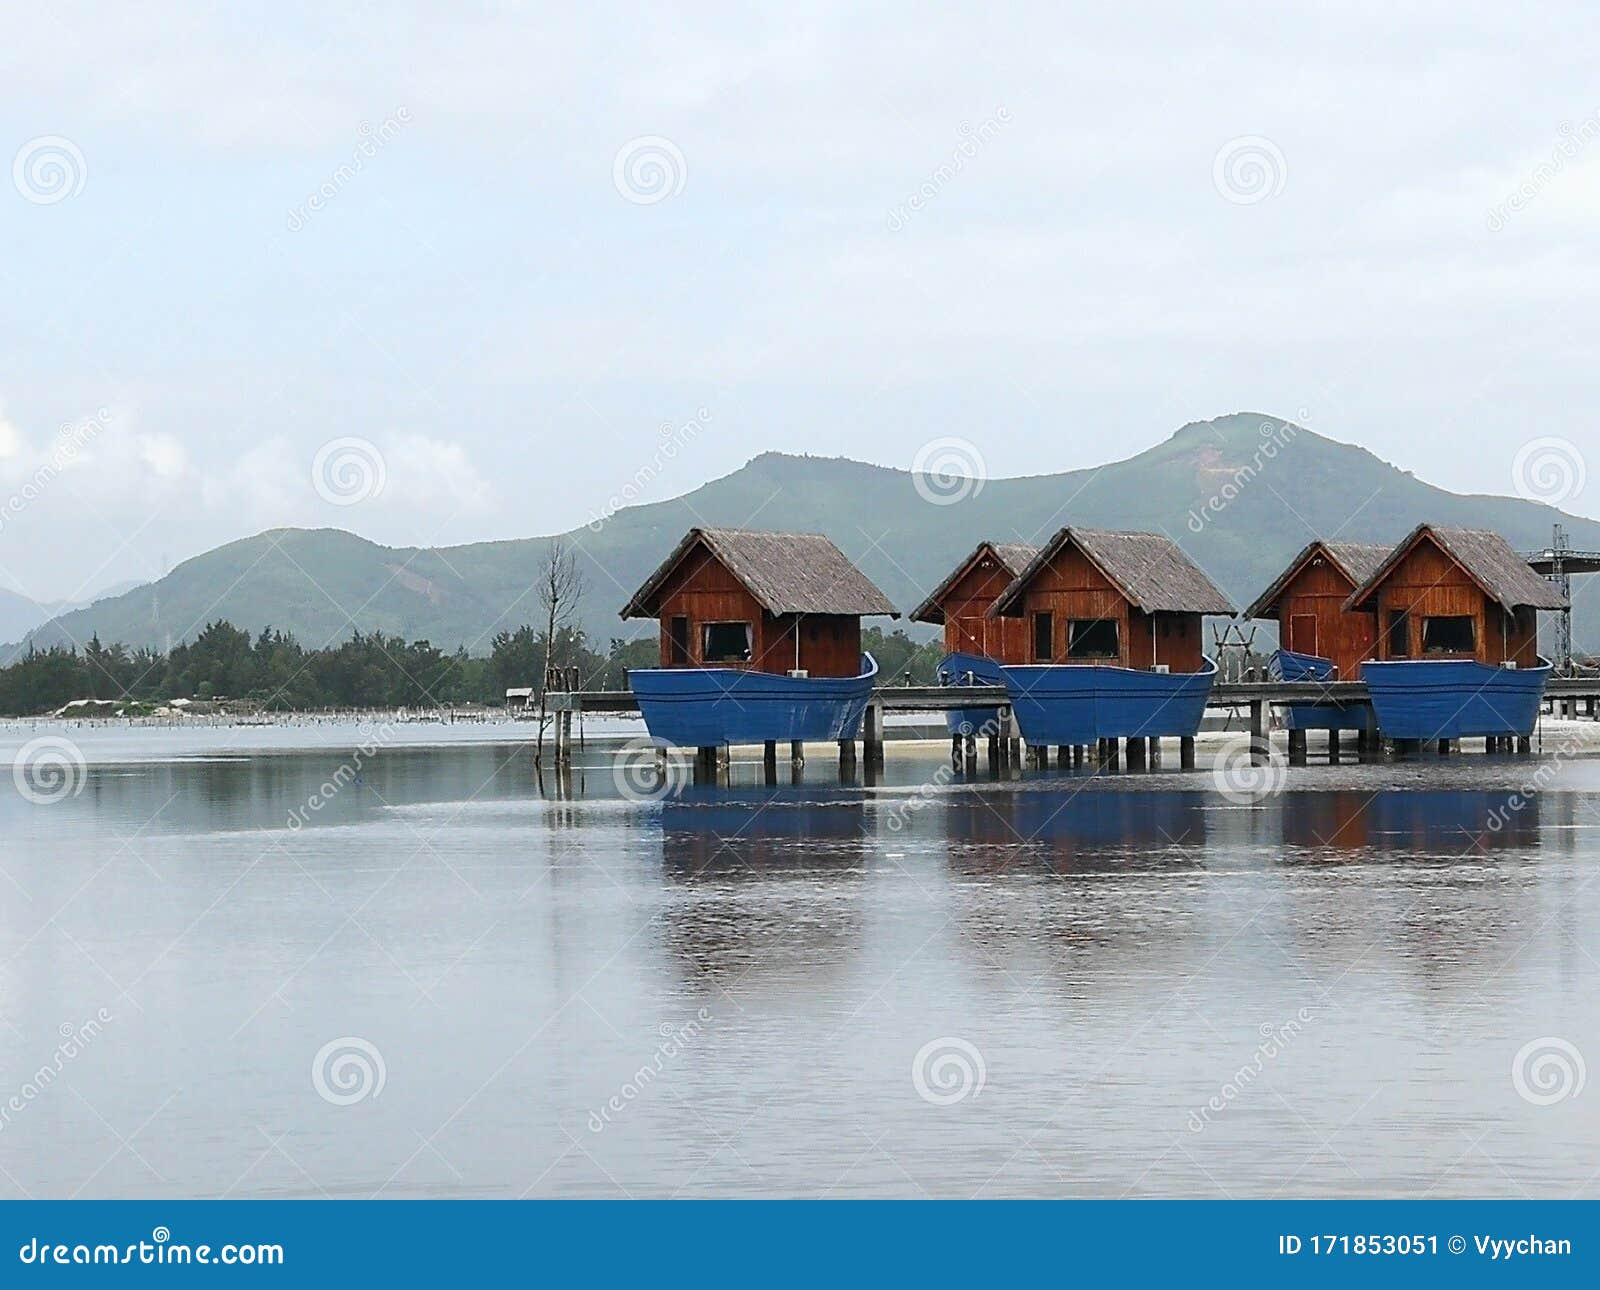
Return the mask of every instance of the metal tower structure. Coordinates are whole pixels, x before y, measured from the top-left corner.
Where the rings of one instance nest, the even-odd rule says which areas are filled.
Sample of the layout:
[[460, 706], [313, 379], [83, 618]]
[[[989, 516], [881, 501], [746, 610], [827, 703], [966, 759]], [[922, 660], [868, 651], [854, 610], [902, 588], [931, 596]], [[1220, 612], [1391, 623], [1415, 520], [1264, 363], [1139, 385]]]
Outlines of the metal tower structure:
[[1570, 675], [1572, 671], [1571, 578], [1567, 565], [1567, 556], [1571, 549], [1568, 535], [1563, 525], [1557, 522], [1553, 527], [1549, 569], [1546, 576], [1560, 592], [1566, 606], [1557, 613], [1555, 627], [1554, 652], [1555, 671], [1557, 675]]

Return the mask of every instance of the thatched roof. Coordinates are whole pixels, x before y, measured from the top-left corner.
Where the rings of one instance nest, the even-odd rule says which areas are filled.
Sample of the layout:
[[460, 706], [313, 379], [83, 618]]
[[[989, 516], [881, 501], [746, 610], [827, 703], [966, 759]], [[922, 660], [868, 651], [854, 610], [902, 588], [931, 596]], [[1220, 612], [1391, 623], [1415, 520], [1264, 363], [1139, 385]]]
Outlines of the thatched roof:
[[1520, 606], [1551, 610], [1566, 608], [1566, 602], [1554, 585], [1535, 573], [1502, 536], [1493, 531], [1431, 525], [1423, 523], [1397, 545], [1379, 567], [1357, 587], [1345, 603], [1345, 608], [1363, 607], [1394, 568], [1421, 541], [1429, 537], [1489, 596], [1509, 612]]
[[1173, 540], [1161, 534], [1064, 527], [1041, 549], [988, 610], [990, 617], [1005, 612], [1015, 604], [1031, 579], [1068, 545], [1075, 545], [1133, 605], [1147, 613], [1168, 612], [1233, 615], [1235, 607]]
[[655, 617], [659, 607], [654, 598], [667, 579], [685, 560], [713, 558], [727, 568], [770, 614], [898, 615], [897, 611], [884, 595], [827, 537], [819, 534], [694, 527], [621, 611], [621, 618]]
[[984, 541], [941, 582], [909, 616], [911, 621], [943, 624], [945, 618], [942, 601], [952, 588], [985, 556], [993, 558], [1013, 579], [1018, 576], [1037, 553], [1038, 547], [1017, 543], [996, 543]]
[[1388, 545], [1351, 542], [1331, 542], [1315, 539], [1300, 551], [1277, 578], [1240, 616], [1248, 619], [1268, 617], [1285, 588], [1315, 556], [1320, 555], [1328, 559], [1345, 577], [1354, 589], [1374, 574], [1392, 550]]

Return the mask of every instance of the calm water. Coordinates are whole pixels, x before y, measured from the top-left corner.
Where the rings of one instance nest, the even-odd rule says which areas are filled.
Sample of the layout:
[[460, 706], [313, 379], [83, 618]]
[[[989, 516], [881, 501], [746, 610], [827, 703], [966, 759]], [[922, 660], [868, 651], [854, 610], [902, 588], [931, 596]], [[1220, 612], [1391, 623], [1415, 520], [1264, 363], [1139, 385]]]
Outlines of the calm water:
[[[944, 783], [940, 750], [892, 747], [883, 785], [842, 784], [832, 759], [813, 759], [799, 785], [760, 788], [758, 763], [736, 765], [733, 784], [638, 803], [619, 794], [608, 754], [591, 745], [565, 800], [539, 792], [526, 748], [435, 728], [442, 747], [389, 746], [340, 788], [321, 790], [364, 738], [348, 729], [284, 732], [65, 730], [87, 757], [61, 801], [34, 802], [0, 779], [0, 1196], [1278, 1195], [1593, 1195], [1600, 1186], [1600, 1087], [1575, 1093], [1578, 1059], [1600, 1060], [1599, 760], [1567, 762], [1530, 805], [1485, 824], [1540, 762], [1468, 755], [1443, 763], [1292, 770], [1282, 793], [1240, 805], [1206, 771]], [[43, 730], [0, 729], [0, 762]], [[1546, 1064], [1518, 1050], [1554, 1038]]]

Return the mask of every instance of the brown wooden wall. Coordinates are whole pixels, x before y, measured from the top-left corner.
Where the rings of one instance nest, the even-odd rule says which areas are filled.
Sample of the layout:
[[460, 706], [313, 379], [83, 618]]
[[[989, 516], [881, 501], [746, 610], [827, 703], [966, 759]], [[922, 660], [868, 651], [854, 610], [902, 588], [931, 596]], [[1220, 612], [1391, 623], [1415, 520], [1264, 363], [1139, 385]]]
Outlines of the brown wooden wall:
[[986, 617], [987, 610], [1012, 579], [1011, 574], [992, 557], [974, 564], [950, 589], [939, 604], [945, 615], [944, 638], [946, 650], [966, 652], [1008, 663], [1028, 662], [1029, 639], [1026, 619], [1010, 617]]
[[[735, 576], [706, 550], [691, 551], [662, 585], [659, 603], [660, 666], [671, 666], [671, 620], [678, 615], [688, 619], [689, 666], [703, 666], [701, 625], [716, 622], [749, 622], [752, 626], [752, 662], [719, 662], [710, 665], [740, 667], [780, 674], [799, 666], [814, 676], [853, 676], [859, 672], [861, 633], [859, 617], [849, 615], [774, 616], [768, 613]], [[799, 634], [797, 663], [796, 630]]]
[[[1377, 589], [1374, 599], [1378, 612], [1375, 621], [1378, 658], [1471, 657], [1491, 665], [1510, 660], [1521, 666], [1533, 666], [1537, 657], [1537, 613], [1527, 606], [1510, 615], [1475, 584], [1468, 575], [1426, 536], [1391, 571]], [[1422, 654], [1423, 617], [1438, 615], [1465, 615], [1473, 618], [1476, 649], [1473, 655]], [[1406, 629], [1410, 652], [1404, 656], [1392, 655], [1387, 628], [1393, 611], [1408, 611]]]
[[1034, 614], [1047, 611], [1054, 615], [1051, 662], [1068, 663], [1067, 644], [1070, 620], [1108, 618], [1118, 622], [1119, 659], [1081, 661], [1102, 662], [1143, 670], [1162, 663], [1175, 672], [1199, 671], [1203, 654], [1202, 614], [1146, 614], [1134, 607], [1082, 553], [1069, 545], [1036, 573], [1021, 596], [1025, 659], [1036, 662], [1033, 648]]
[[1374, 656], [1377, 617], [1368, 611], [1344, 611], [1341, 606], [1355, 588], [1350, 579], [1324, 555], [1307, 563], [1288, 583], [1277, 601], [1277, 616], [1280, 628], [1280, 645], [1289, 650], [1329, 658], [1336, 667], [1338, 679], [1357, 680], [1360, 662]]

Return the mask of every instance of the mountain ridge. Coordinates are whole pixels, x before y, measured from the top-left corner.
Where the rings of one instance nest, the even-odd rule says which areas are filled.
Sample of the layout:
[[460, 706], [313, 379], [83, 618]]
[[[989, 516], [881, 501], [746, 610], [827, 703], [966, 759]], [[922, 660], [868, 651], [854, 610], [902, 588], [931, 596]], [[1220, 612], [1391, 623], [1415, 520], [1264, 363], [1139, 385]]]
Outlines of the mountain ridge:
[[[853, 459], [764, 451], [738, 469], [677, 497], [621, 509], [601, 524], [560, 534], [577, 552], [587, 585], [579, 620], [596, 642], [654, 632], [651, 624], [620, 622], [617, 611], [689, 526], [700, 524], [822, 531], [834, 539], [903, 611], [915, 605], [979, 539], [1041, 542], [1064, 523], [1163, 531], [1176, 538], [1238, 605], [1244, 606], [1312, 536], [1393, 542], [1421, 520], [1495, 528], [1522, 550], [1548, 546], [1552, 522], [1564, 522], [1579, 548], [1600, 549], [1600, 524], [1522, 498], [1449, 493], [1367, 450], [1266, 414], [1247, 412], [1188, 423], [1162, 441], [1121, 460], [1065, 472], [970, 481], [943, 481]], [[70, 644], [90, 638], [166, 648], [220, 617], [255, 632], [269, 626], [292, 632], [310, 648], [360, 632], [380, 631], [482, 654], [495, 631], [539, 619], [534, 583], [553, 537], [498, 539], [442, 548], [388, 547], [338, 528], [275, 528], [184, 560], [160, 580], [71, 612], [33, 629], [23, 644]], [[1579, 643], [1600, 640], [1600, 609], [1578, 602], [1573, 629]]]

